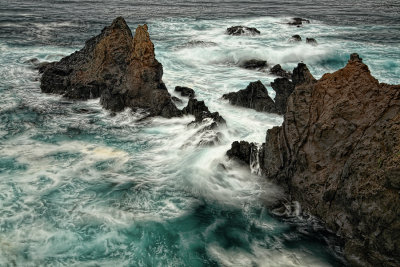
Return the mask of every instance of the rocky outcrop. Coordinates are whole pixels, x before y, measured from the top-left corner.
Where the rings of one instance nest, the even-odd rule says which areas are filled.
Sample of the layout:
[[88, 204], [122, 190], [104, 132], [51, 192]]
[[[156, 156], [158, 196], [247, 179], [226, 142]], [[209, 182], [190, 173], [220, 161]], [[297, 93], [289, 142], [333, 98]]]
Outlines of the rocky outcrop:
[[284, 187], [292, 199], [300, 202], [304, 210], [320, 218], [329, 228], [345, 239], [345, 255], [350, 264], [356, 266], [400, 266], [400, 191], [400, 85], [390, 85], [378, 82], [371, 74], [368, 68], [356, 54], [352, 54], [348, 63], [345, 67], [331, 74], [324, 74], [320, 80], [313, 79], [311, 74], [305, 73], [305, 66], [298, 69], [294, 75], [296, 86], [287, 103], [287, 108], [282, 126], [268, 130], [266, 140], [261, 152], [261, 169], [265, 176]]
[[268, 92], [264, 85], [259, 81], [255, 81], [257, 82], [252, 82], [244, 89], [237, 92], [233, 92], [226, 94], [222, 96], [224, 99], [228, 99], [231, 104], [244, 107], [255, 109], [257, 111], [263, 112], [277, 113], [274, 101], [269, 97]]
[[317, 41], [313, 38], [306, 38], [306, 43], [314, 46], [318, 45]]
[[225, 125], [226, 123], [222, 116], [220, 116], [218, 112], [215, 112], [211, 113], [208, 108], [205, 104], [204, 101], [198, 101], [197, 99], [191, 98], [188, 103], [187, 105], [182, 111], [184, 115], [190, 114], [195, 116], [195, 121], [192, 123], [200, 123], [204, 121], [206, 119], [210, 119], [214, 122], [213, 127], [221, 125]]
[[48, 64], [43, 70], [41, 81], [41, 90], [46, 93], [61, 94], [67, 98], [83, 100], [100, 97], [100, 101], [104, 108], [114, 111], [120, 111], [127, 107], [135, 109], [139, 108], [147, 110], [152, 115], [158, 115], [166, 117], [179, 116], [180, 112], [173, 103], [165, 85], [162, 81], [163, 69], [161, 64], [155, 59], [154, 46], [149, 37], [147, 25], [138, 26], [133, 38], [131, 31], [123, 18], [119, 17], [114, 20], [110, 26], [104, 28], [100, 34], [86, 41], [84, 48], [56, 62]]
[[286, 111], [287, 102], [288, 98], [291, 95], [296, 85], [287, 78], [277, 78], [271, 84], [271, 86], [276, 93], [275, 100], [274, 98], [276, 110], [278, 110], [280, 114], [284, 114]]
[[248, 69], [262, 70], [262, 69], [267, 67], [267, 61], [263, 60], [253, 59], [249, 60], [246, 60], [239, 63], [239, 66], [243, 68]]
[[249, 165], [251, 160], [252, 152], [253, 151], [257, 150], [257, 146], [253, 143], [250, 143], [246, 141], [236, 141], [232, 143], [231, 148], [231, 149], [227, 151], [227, 155], [230, 159], [234, 159], [240, 161], [241, 161]]
[[270, 74], [277, 75], [275, 76], [283, 77], [291, 79], [291, 73], [286, 71], [287, 70], [282, 69], [281, 65], [279, 64], [275, 65], [270, 69]]
[[309, 20], [297, 17], [293, 18], [292, 18], [290, 22], [287, 23], [290, 25], [296, 26], [300, 26], [304, 23], [305, 23], [309, 24], [310, 22]]
[[175, 89], [175, 91], [180, 93], [181, 96], [192, 98], [195, 96], [195, 91], [193, 89], [186, 87], [176, 86]]
[[241, 35], [259, 35], [260, 33], [260, 31], [253, 27], [239, 26], [234, 26], [232, 27], [228, 27], [226, 31], [228, 35], [232, 35], [236, 36]]

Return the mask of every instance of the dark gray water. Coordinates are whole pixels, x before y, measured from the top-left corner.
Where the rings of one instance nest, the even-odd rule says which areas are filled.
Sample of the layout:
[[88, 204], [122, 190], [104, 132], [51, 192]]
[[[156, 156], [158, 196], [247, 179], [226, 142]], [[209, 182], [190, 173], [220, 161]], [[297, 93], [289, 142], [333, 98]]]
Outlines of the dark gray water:
[[[267, 129], [282, 123], [282, 116], [232, 106], [221, 99], [222, 94], [245, 88], [249, 82], [260, 80], [267, 86], [270, 94], [275, 96], [268, 84], [276, 78], [266, 73], [237, 68], [237, 64], [243, 60], [257, 58], [291, 69], [300, 61], [305, 61], [316, 78], [345, 66], [350, 53], [358, 51], [379, 81], [399, 84], [400, 70], [400, 18], [398, 1], [308, 1], [229, 1], [198, 2], [192, 1], [158, 1], [154, 2], [110, 1], [0, 1], [0, 266], [292, 266], [340, 266], [344, 264], [340, 242], [313, 219], [299, 216], [299, 206], [288, 220], [280, 220], [271, 215], [263, 203], [282, 197], [281, 189], [254, 174], [258, 169], [247, 170], [227, 160], [224, 155], [234, 140], [245, 140], [263, 143]], [[113, 117], [99, 106], [98, 100], [70, 102], [58, 96], [40, 94], [38, 73], [25, 61], [35, 58], [41, 61], [55, 61], [82, 47], [85, 40], [97, 34], [117, 16], [124, 16], [132, 29], [139, 23], [148, 23], [151, 37], [155, 44], [157, 58], [164, 66], [164, 80], [170, 92], [177, 85], [195, 88], [198, 98], [205, 101], [211, 111], [218, 111], [226, 119], [228, 127], [222, 130], [221, 144], [214, 147], [198, 148], [197, 128], [186, 127], [193, 117], [171, 119], [155, 118], [137, 124], [138, 115], [127, 110]], [[234, 38], [223, 33], [227, 27], [241, 24], [258, 27], [261, 36]], [[317, 39], [319, 46], [289, 43], [288, 38], [294, 34]], [[311, 24], [298, 28], [284, 24], [294, 15], [311, 19]], [[193, 40], [215, 42], [216, 46], [196, 47], [182, 45]], [[220, 170], [219, 163], [225, 164], [229, 171]]]

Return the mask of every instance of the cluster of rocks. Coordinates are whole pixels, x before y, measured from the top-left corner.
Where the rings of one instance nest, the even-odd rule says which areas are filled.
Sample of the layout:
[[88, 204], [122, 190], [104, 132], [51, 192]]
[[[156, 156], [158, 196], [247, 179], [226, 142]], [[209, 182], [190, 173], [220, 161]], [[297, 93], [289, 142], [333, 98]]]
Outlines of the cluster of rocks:
[[[261, 171], [265, 177], [281, 185], [292, 199], [301, 203], [303, 209], [320, 218], [328, 228], [343, 238], [345, 243], [344, 250], [346, 258], [352, 266], [400, 266], [400, 260], [400, 136], [400, 85], [390, 85], [378, 82], [370, 73], [368, 68], [357, 54], [352, 54], [348, 63], [345, 67], [331, 74], [324, 74], [320, 80], [315, 80], [304, 65], [293, 75], [294, 89], [287, 101], [287, 107], [282, 125], [268, 130], [265, 143], [261, 147], [258, 153]], [[229, 157], [251, 163], [249, 151], [255, 150], [251, 143], [243, 142], [235, 142], [227, 153]]]
[[[301, 36], [296, 34], [297, 35], [293, 35], [290, 39], [291, 42], [301, 42], [302, 40]], [[306, 38], [306, 43], [311, 45], [316, 46], [318, 44], [316, 40], [313, 38]]]
[[[271, 84], [271, 86], [276, 93], [275, 101], [269, 96], [266, 88], [261, 81], [252, 82], [244, 89], [237, 92], [233, 92], [223, 95], [222, 98], [229, 100], [230, 104], [255, 109], [256, 111], [283, 114], [286, 112], [286, 107], [288, 98], [293, 91], [295, 86], [307, 80], [314, 79], [310, 75], [308, 69], [305, 64], [299, 63], [291, 75], [283, 70], [279, 65], [274, 66], [274, 72], [286, 77], [276, 79]], [[288, 77], [290, 76], [291, 80]]]

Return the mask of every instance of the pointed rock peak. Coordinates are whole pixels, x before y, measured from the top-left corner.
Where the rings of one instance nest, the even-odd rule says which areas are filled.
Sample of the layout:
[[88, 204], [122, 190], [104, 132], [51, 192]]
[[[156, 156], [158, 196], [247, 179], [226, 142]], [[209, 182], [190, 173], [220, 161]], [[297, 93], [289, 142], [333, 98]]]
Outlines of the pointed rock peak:
[[300, 62], [296, 68], [294, 68], [292, 76], [292, 80], [295, 85], [297, 85], [305, 83], [315, 82], [316, 80], [312, 75], [306, 65], [307, 64], [301, 63]]
[[148, 32], [148, 28], [146, 24], [142, 25], [144, 26], [139, 25], [136, 29], [134, 40], [133, 58], [136, 59], [143, 61], [144, 60], [155, 60], [154, 47], [154, 46], [151, 40]]
[[361, 62], [362, 64], [362, 57], [361, 59], [357, 53], [354, 53], [350, 55], [350, 58], [349, 63], [352, 62]]
[[114, 19], [110, 27], [115, 28], [129, 28], [124, 18], [122, 17], [118, 17]]

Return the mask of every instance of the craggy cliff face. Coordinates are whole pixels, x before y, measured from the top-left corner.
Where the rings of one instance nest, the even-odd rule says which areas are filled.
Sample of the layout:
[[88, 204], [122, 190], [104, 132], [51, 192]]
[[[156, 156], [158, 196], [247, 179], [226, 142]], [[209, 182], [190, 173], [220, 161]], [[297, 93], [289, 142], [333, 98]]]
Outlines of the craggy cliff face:
[[62, 59], [58, 62], [51, 63], [42, 68], [41, 88], [43, 92], [62, 94], [66, 97], [74, 99], [85, 99], [101, 97], [101, 103], [105, 108], [115, 111], [121, 111], [126, 107], [147, 109], [153, 115], [168, 117], [179, 115], [180, 111], [176, 108], [162, 80], [163, 71], [162, 66], [155, 58], [154, 46], [150, 39], [147, 26], [138, 26], [134, 38], [124, 19], [120, 17], [114, 20], [110, 26], [104, 28], [100, 34], [86, 41], [84, 48]]
[[286, 187], [293, 199], [300, 201], [303, 207], [326, 222], [328, 228], [333, 229], [346, 239], [345, 254], [351, 264], [363, 266], [370, 264], [383, 264], [387, 266], [398, 266], [400, 262], [400, 200], [399, 196], [400, 182], [400, 86], [382, 84], [372, 77], [368, 68], [357, 55], [353, 54], [345, 67], [332, 74], [326, 74], [318, 81], [314, 80], [306, 68], [298, 78], [302, 79], [288, 99], [287, 108], [283, 125], [268, 131], [265, 145], [260, 153], [263, 171], [267, 177]]

